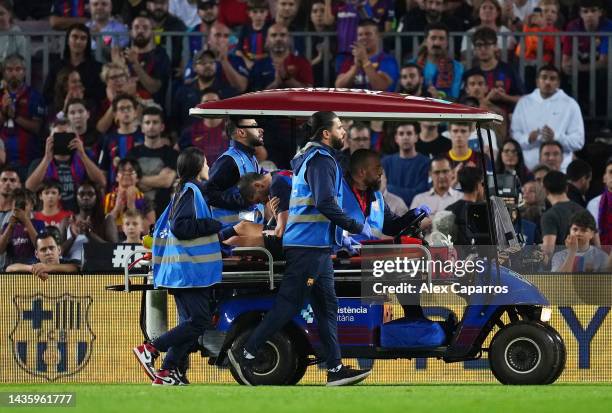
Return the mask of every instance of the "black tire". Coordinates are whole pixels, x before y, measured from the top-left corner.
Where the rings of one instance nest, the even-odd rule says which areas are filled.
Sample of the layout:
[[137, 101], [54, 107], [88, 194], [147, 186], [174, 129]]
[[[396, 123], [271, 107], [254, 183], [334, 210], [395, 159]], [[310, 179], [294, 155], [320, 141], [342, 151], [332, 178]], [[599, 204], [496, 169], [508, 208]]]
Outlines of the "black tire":
[[296, 360], [296, 369], [292, 377], [287, 383], [289, 385], [294, 385], [298, 383], [302, 379], [305, 374], [309, 364], [308, 365], [309, 361], [307, 356], [298, 353]]
[[564, 370], [566, 363], [566, 357], [567, 357], [565, 345], [563, 340], [559, 333], [549, 324], [541, 324], [548, 329], [552, 333], [558, 348], [558, 350], [561, 356], [561, 362], [558, 366], [557, 370], [555, 373], [546, 384], [551, 384], [555, 382], [560, 376]]
[[[291, 341], [289, 335], [281, 331], [271, 337], [258, 351], [255, 361], [250, 369], [244, 372], [248, 375], [247, 379], [253, 385], [285, 385], [294, 377], [297, 367], [297, 354]], [[232, 344], [232, 350], [237, 352], [242, 351], [245, 343], [253, 329], [248, 329], [239, 334]], [[230, 371], [234, 379], [240, 384], [244, 384], [232, 366], [230, 366]]]
[[554, 329], [540, 323], [528, 321], [520, 321], [505, 326], [494, 336], [489, 351], [489, 361], [492, 372], [499, 382], [503, 384], [519, 385], [546, 384], [552, 383], [562, 372], [565, 362], [565, 348], [562, 341]]

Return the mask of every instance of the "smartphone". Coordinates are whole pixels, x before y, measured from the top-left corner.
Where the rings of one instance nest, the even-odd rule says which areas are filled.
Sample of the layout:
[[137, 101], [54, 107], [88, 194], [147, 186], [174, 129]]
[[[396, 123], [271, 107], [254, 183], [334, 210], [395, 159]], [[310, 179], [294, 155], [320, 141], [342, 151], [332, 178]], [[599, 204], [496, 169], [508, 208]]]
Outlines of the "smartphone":
[[56, 155], [70, 155], [72, 151], [68, 146], [70, 142], [76, 137], [75, 133], [59, 132], [53, 135], [54, 140], [53, 145], [53, 153]]

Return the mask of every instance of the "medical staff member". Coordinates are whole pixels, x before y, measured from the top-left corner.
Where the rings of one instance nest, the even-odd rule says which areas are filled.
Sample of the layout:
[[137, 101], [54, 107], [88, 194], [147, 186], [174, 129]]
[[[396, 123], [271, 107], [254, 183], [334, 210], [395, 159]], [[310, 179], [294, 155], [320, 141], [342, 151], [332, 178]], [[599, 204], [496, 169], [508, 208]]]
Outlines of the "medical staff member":
[[259, 127], [255, 119], [230, 118], [228, 122], [228, 134], [231, 138], [230, 147], [216, 160], [211, 169], [210, 177], [205, 187], [205, 194], [211, 207], [213, 217], [222, 223], [224, 228], [233, 226], [241, 220], [241, 215], [250, 214], [253, 221], [263, 223], [263, 205], [259, 205], [253, 209], [249, 203], [242, 198], [236, 186], [241, 176], [251, 172], [263, 173], [255, 156], [255, 148], [264, 144], [263, 135], [263, 129]]
[[[211, 286], [221, 281], [222, 267], [220, 244], [217, 233], [221, 228], [221, 223], [213, 218], [204, 196], [201, 181], [208, 177], [208, 167], [204, 153], [198, 148], [193, 147], [187, 149], [180, 154], [177, 161], [177, 170], [180, 181], [179, 189], [168, 207], [157, 221], [154, 233], [153, 256], [153, 272], [155, 288], [165, 287], [174, 297], [179, 317], [179, 324], [150, 343], [146, 343], [134, 348], [133, 352], [149, 377], [153, 380], [153, 385], [183, 385], [188, 384], [185, 374], [187, 369], [189, 352], [196, 346], [198, 338], [207, 329], [211, 329]], [[167, 352], [161, 368], [156, 372], [153, 364], [160, 352]]]
[[258, 350], [265, 341], [286, 325], [304, 307], [306, 300], [310, 301], [316, 319], [328, 369], [327, 385], [333, 386], [354, 384], [366, 378], [371, 371], [350, 369], [342, 364], [337, 334], [337, 322], [338, 302], [335, 292], [331, 254], [332, 246], [341, 244], [342, 229], [369, 237], [371, 233], [368, 223], [362, 224], [347, 216], [342, 209], [342, 172], [336, 160], [336, 151], [342, 148], [345, 132], [337, 115], [332, 112], [316, 112], [309, 121], [311, 141], [297, 153], [292, 162], [294, 172], [287, 225], [283, 238], [283, 243], [286, 259], [286, 270], [274, 305], [246, 342], [244, 349], [232, 349], [227, 353], [230, 361], [242, 380], [248, 384], [253, 384], [250, 368], [256, 357]]

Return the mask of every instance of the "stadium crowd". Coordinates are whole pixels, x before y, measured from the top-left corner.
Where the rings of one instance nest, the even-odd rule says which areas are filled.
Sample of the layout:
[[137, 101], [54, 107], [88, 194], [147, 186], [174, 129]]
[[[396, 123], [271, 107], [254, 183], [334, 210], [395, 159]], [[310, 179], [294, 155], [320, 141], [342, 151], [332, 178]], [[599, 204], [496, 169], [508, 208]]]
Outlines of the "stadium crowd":
[[[68, 263], [81, 259], [83, 246], [87, 242], [134, 242], [149, 229], [167, 205], [176, 182], [176, 164], [179, 151], [191, 146], [202, 148], [211, 166], [230, 145], [225, 119], [190, 118], [187, 111], [198, 104], [265, 89], [317, 86], [393, 91], [460, 102], [503, 115], [505, 121], [492, 130], [492, 148], [480, 149], [474, 124], [465, 123], [408, 122], [396, 124], [346, 121], [345, 160], [358, 149], [372, 149], [382, 155], [383, 176], [381, 189], [391, 209], [399, 215], [418, 205], [428, 205], [434, 215], [447, 209], [455, 215], [458, 243], [471, 241], [463, 218], [469, 204], [483, 200], [486, 181], [476, 168], [483, 157], [489, 169], [515, 176], [521, 193], [514, 205], [525, 240], [552, 252], [556, 244], [582, 256], [596, 246], [612, 245], [612, 159], [594, 168], [585, 156], [584, 145], [592, 141], [582, 117], [594, 103], [599, 114], [608, 101], [604, 75], [608, 61], [608, 37], [580, 37], [575, 58], [571, 36], [562, 38], [561, 67], [554, 67], [556, 49], [553, 38], [543, 37], [542, 60], [538, 60], [538, 37], [526, 36], [522, 52], [513, 32], [611, 32], [612, 26], [601, 0], [562, 1], [554, 0], [344, 0], [20, 0], [0, 0], [0, 33], [0, 55], [1, 70], [0, 109], [0, 269], [35, 264], [41, 232], [53, 234], [60, 254]], [[20, 25], [65, 31], [63, 50], [51, 63], [39, 85], [26, 83], [26, 44]], [[260, 119], [265, 143], [255, 151], [258, 161], [266, 170], [287, 169], [296, 149], [291, 146], [289, 121]], [[594, 43], [597, 85], [594, 101], [582, 85], [578, 96], [571, 96], [570, 74], [577, 63], [579, 83], [588, 83], [591, 39]], [[395, 44], [382, 35], [391, 32], [423, 32], [416, 50], [410, 37], [402, 37], [402, 59], [396, 61]], [[176, 35], [167, 43], [160, 32], [190, 32], [188, 43]], [[517, 58], [524, 55], [529, 64], [524, 77], [518, 75]], [[451, 50], [449, 31], [467, 33]], [[297, 32], [311, 32], [309, 45]], [[560, 258], [552, 264], [567, 269], [566, 261]], [[582, 231], [593, 232], [585, 247]], [[320, 33], [335, 32], [331, 43]], [[326, 85], [326, 73], [333, 74]]]

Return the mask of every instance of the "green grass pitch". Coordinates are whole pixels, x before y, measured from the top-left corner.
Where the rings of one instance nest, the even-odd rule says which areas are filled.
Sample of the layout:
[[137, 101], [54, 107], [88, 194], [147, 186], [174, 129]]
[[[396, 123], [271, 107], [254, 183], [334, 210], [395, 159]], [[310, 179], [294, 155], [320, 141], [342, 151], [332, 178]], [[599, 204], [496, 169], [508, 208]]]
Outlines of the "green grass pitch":
[[0, 392], [6, 393], [39, 392], [49, 393], [74, 392], [76, 396], [76, 408], [14, 408], [0, 407], [1, 412], [31, 411], [36, 412], [52, 411], [59, 412], [138, 412], [142, 411], [166, 413], [188, 412], [193, 413], [225, 412], [232, 413], [271, 413], [282, 412], [295, 413], [306, 412], [313, 413], [332, 412], [336, 413], [437, 412], [459, 413], [466, 412], [511, 412], [524, 413], [552, 412], [591, 413], [612, 411], [612, 384], [558, 384], [546, 386], [504, 386], [495, 384], [433, 385], [362, 385], [340, 388], [328, 388], [316, 385], [285, 387], [247, 387], [235, 385], [192, 385], [188, 387], [153, 387], [149, 385], [49, 384], [45, 385], [0, 385]]

